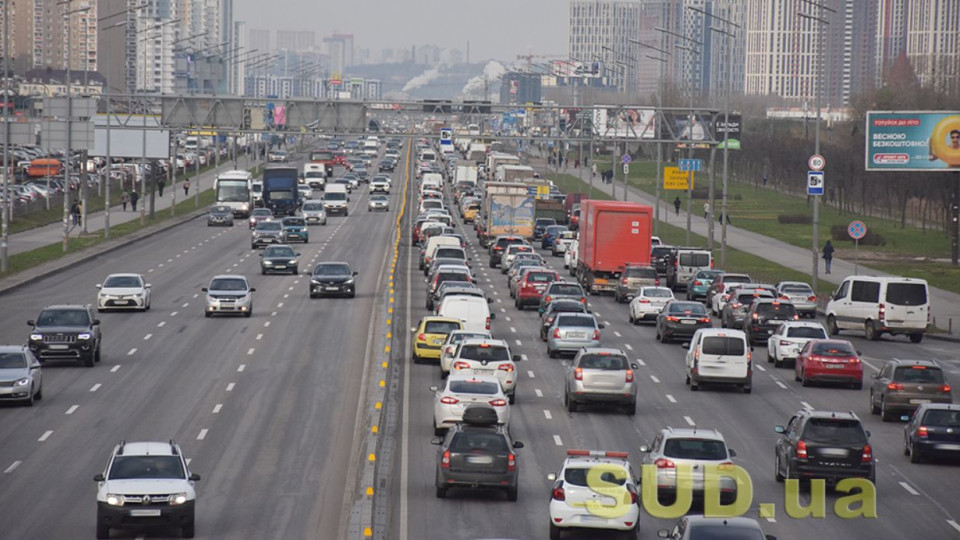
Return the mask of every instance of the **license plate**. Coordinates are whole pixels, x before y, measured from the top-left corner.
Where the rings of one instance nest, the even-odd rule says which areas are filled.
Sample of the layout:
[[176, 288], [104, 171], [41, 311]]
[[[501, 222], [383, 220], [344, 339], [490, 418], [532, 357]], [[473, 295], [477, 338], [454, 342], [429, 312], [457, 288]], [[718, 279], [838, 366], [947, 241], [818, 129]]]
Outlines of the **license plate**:
[[844, 367], [844, 365], [842, 364], [825, 364], [826, 369], [840, 369]]
[[49, 349], [54, 350], [64, 350], [68, 349], [68, 345], [58, 344], [51, 344], [53, 345], [49, 345]]
[[444, 343], [445, 339], [446, 338], [435, 338], [431, 340], [434, 345], [441, 345]]
[[338, 291], [339, 289], [339, 287], [334, 287], [336, 286], [331, 287], [329, 286], [324, 288], [326, 289], [324, 290], [331, 291]]
[[286, 269], [286, 265], [275, 265], [274, 268], [277, 269]]
[[490, 369], [473, 369], [474, 373], [478, 375], [490, 375], [494, 373], [494, 370]]
[[493, 462], [493, 456], [468, 456], [466, 459], [467, 463], [477, 465], [491, 465]]
[[161, 517], [161, 509], [131, 509], [130, 512], [130, 516], [135, 517]]
[[573, 339], [582, 339], [586, 337], [586, 333], [572, 332], [567, 334], [567, 337]]
[[687, 325], [692, 325], [696, 324], [696, 321], [692, 320], [682, 320], [681, 323]]
[[934, 448], [938, 450], [953, 451], [960, 451], [960, 444], [936, 444]]
[[930, 403], [930, 399], [911, 399], [909, 404], [917, 404]]
[[844, 457], [848, 456], [848, 451], [843, 449], [825, 448], [818, 451], [819, 455], [826, 457]]
[[114, 303], [117, 305], [127, 305], [131, 303], [131, 301], [129, 300], [116, 300]]

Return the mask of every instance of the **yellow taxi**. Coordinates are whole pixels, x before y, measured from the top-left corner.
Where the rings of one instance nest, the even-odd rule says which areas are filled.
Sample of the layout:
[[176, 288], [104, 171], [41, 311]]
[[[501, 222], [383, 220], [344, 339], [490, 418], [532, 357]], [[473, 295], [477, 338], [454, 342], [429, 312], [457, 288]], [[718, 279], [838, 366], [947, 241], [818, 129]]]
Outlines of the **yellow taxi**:
[[450, 332], [463, 329], [463, 322], [459, 319], [434, 316], [425, 316], [420, 322], [416, 330], [413, 345], [413, 357], [414, 363], [419, 364], [423, 359], [440, 360], [442, 346]]
[[464, 222], [472, 222], [475, 218], [480, 209], [479, 204], [474, 203], [465, 208], [463, 214], [463, 218]]

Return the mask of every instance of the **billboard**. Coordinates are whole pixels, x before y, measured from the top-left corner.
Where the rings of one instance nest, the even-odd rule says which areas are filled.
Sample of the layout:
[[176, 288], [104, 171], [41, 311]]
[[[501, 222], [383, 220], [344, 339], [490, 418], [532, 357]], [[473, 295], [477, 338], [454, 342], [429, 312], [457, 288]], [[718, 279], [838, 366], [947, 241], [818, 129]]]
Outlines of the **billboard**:
[[960, 112], [928, 111], [905, 112], [871, 111], [866, 114], [866, 138], [865, 169], [875, 171], [889, 170], [902, 171], [931, 171], [960, 170]]
[[730, 114], [726, 116], [726, 122], [724, 113], [720, 113], [714, 117], [714, 133], [718, 141], [717, 149], [724, 149], [724, 137], [726, 132], [726, 140], [729, 144], [728, 148], [731, 150], [740, 150], [742, 118], [740, 114]]
[[132, 115], [124, 114], [98, 114], [92, 118], [94, 126], [93, 146], [89, 150], [89, 155], [101, 157], [106, 155], [107, 145], [107, 123], [110, 118], [110, 157], [157, 159], [167, 159], [170, 155], [170, 131], [162, 129], [161, 117], [152, 115]]
[[[714, 126], [713, 118], [703, 115], [694, 115], [678, 113], [664, 113], [665, 120], [668, 124], [665, 128], [664, 138], [676, 140], [678, 148], [709, 148], [710, 144], [706, 143], [714, 138], [710, 128]], [[734, 120], [731, 115], [731, 129]], [[731, 130], [731, 139], [735, 131]], [[734, 148], [732, 142], [730, 148]]]
[[583, 78], [590, 77], [594, 78], [599, 77], [600, 69], [600, 64], [596, 62], [586, 62], [563, 60], [555, 60], [551, 62], [551, 70], [553, 75], [559, 77], [579, 77]]
[[654, 139], [657, 137], [656, 116], [654, 109], [631, 106], [601, 106], [593, 110], [593, 124], [595, 133], [602, 138]]

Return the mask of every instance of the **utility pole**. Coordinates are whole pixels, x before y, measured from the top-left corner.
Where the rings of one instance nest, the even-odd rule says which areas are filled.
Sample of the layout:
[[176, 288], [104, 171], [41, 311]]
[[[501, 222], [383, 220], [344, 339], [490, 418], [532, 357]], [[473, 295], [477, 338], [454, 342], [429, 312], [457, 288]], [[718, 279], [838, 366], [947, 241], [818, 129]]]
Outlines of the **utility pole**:
[[4, 25], [3, 29], [4, 75], [3, 117], [4, 125], [4, 148], [3, 155], [2, 188], [0, 192], [0, 202], [3, 206], [1, 210], [0, 222], [2, 222], [2, 232], [0, 232], [0, 272], [7, 273], [9, 266], [9, 258], [8, 251], [9, 237], [10, 213], [12, 209], [12, 202], [10, 197], [9, 182], [11, 136], [10, 115], [10, 105], [12, 104], [10, 92], [10, 70], [9, 61], [10, 57], [9, 48], [9, 4], [10, 0], [3, 0], [3, 15]]

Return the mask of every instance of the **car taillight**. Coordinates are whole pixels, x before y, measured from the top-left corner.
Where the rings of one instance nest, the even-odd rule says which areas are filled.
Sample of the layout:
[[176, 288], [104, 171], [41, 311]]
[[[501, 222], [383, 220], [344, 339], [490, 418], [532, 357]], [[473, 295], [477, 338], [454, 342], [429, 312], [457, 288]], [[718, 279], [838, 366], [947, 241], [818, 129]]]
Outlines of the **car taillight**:
[[558, 328], [554, 330], [553, 335], [554, 338], [560, 338], [560, 332], [559, 328]]
[[779, 346], [781, 346], [782, 347], [791, 345], [791, 342], [787, 340], [781, 340], [783, 339], [779, 340]]
[[574, 376], [575, 380], [579, 380], [582, 381], [583, 379], [583, 375], [581, 366], [574, 369]]
[[816, 302], [817, 300], [817, 296], [813, 295], [811, 296], [809, 296], [808, 299], [809, 302]]
[[458, 361], [453, 364], [453, 369], [470, 369], [470, 364], [466, 362], [460, 361]]
[[491, 406], [496, 407], [502, 407], [507, 405], [507, 401], [503, 399], [496, 399], [488, 402]]
[[729, 471], [734, 469], [736, 465], [732, 462], [728, 461], [727, 462], [723, 462], [718, 465], [718, 470], [723, 471]]
[[668, 459], [663, 458], [659, 458], [654, 462], [655, 466], [659, 469], [675, 469], [675, 463]]
[[491, 326], [491, 319], [490, 317], [486, 317], [485, 322], [485, 328], [486, 330], [490, 330]]
[[677, 268], [678, 268], [678, 259], [674, 259], [673, 264], [674, 262], [674, 267]]
[[862, 462], [868, 462], [872, 461], [872, 447], [868, 444], [864, 446], [861, 459]]
[[561, 487], [555, 487], [552, 491], [552, 499], [559, 501], [565, 501], [565, 490]]
[[884, 321], [885, 317], [885, 305], [881, 302], [878, 307], [878, 318], [881, 322]]
[[545, 303], [548, 303], [552, 301], [552, 297], [550, 296], [548, 296], [544, 299]]
[[636, 302], [643, 304], [647, 304], [651, 303], [649, 299], [638, 299], [638, 301]]
[[581, 297], [580, 300], [580, 302], [584, 304], [586, 303], [586, 299], [585, 297]]
[[780, 295], [779, 298], [781, 300], [785, 300], [789, 301], [789, 297], [786, 295]]
[[900, 391], [904, 389], [904, 387], [902, 383], [901, 383], [892, 382], [887, 385], [888, 390]]
[[797, 442], [796, 449], [796, 457], [800, 459], [807, 459], [808, 456], [807, 451], [807, 447], [805, 441], [801, 440]]
[[494, 249], [494, 251], [501, 251], [504, 249], [500, 246], [495, 246]]
[[625, 382], [629, 383], [634, 381], [634, 375], [633, 371], [628, 369], [625, 374]]
[[515, 454], [511, 453], [510, 453], [508, 457], [508, 465], [507, 467], [508, 471], [515, 471], [516, 469], [516, 458]]
[[420, 333], [417, 338], [419, 342], [420, 341], [425, 341], [426, 339], [425, 333]]
[[628, 492], [630, 493], [631, 499], [631, 504], [635, 504], [637, 503], [638, 495], [636, 491], [636, 489], [631, 486], [628, 486]]
[[752, 314], [752, 318], [755, 320], [758, 320], [759, 318], [759, 314], [755, 312]]
[[710, 323], [711, 321], [712, 320], [708, 317], [706, 317], [698, 319], [699, 322], [704, 323]]
[[443, 453], [441, 461], [441, 468], [445, 469], [449, 469], [450, 467], [450, 454], [449, 450], [448, 450]]
[[732, 303], [731, 304], [731, 308], [734, 309], [738, 309], [743, 305], [739, 302], [734, 302]]
[[667, 316], [666, 319], [666, 321], [671, 322], [678, 322], [680, 318], [672, 316]]
[[511, 373], [515, 371], [515, 366], [512, 364], [502, 364], [498, 366], [498, 370], [503, 371], [510, 373]]
[[695, 280], [693, 283], [694, 286], [702, 286], [702, 282], [699, 280]]
[[455, 404], [459, 403], [460, 400], [454, 397], [448, 396], [444, 396], [446, 397], [441, 398], [440, 402], [444, 404], [454, 405]]
[[621, 279], [621, 283], [624, 285], [626, 285], [628, 283], [628, 279], [625, 277]]
[[919, 438], [928, 438], [929, 434], [929, 432], [928, 427], [924, 426], [921, 426], [917, 428], [917, 430], [916, 436]]
[[729, 300], [730, 296], [729, 294], [724, 294], [722, 295], [722, 299], [725, 303], [726, 302]]
[[944, 393], [950, 393], [951, 391], [951, 386], [947, 384], [940, 385], [939, 392]]
[[600, 338], [600, 334], [599, 330], [595, 330], [593, 334], [593, 340], [599, 340]]

